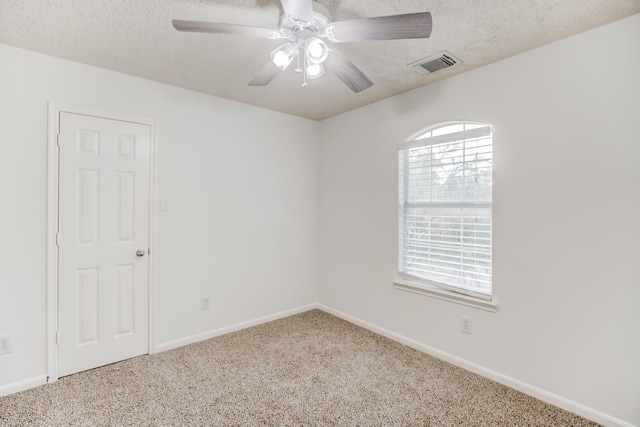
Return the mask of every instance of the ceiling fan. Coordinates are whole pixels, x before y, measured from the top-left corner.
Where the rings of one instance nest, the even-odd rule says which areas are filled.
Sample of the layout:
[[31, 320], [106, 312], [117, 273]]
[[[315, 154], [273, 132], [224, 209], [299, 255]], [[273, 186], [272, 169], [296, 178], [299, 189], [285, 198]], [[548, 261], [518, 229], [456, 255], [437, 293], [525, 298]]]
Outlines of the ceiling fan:
[[307, 79], [313, 79], [322, 76], [326, 69], [332, 72], [356, 94], [372, 86], [373, 82], [358, 68], [334, 47], [327, 44], [324, 40], [336, 43], [352, 42], [368, 40], [380, 40], [429, 38], [432, 28], [432, 20], [430, 12], [414, 13], [331, 22], [331, 14], [323, 5], [311, 0], [280, 0], [285, 14], [279, 19], [278, 30], [252, 26], [213, 22], [173, 20], [172, 25], [179, 31], [225, 34], [234, 34], [252, 37], [272, 39], [282, 39], [286, 42], [271, 52], [270, 59], [248, 85], [255, 86], [266, 86], [282, 71], [286, 70], [296, 56], [298, 61], [297, 72], [303, 72], [303, 87], [307, 86]]

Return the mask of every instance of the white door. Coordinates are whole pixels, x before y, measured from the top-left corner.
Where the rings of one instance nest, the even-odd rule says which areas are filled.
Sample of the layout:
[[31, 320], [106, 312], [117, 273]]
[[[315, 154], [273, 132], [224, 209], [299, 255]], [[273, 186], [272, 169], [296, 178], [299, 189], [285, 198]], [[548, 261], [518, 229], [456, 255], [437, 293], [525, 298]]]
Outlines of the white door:
[[63, 376], [148, 353], [148, 277], [150, 128], [145, 125], [77, 114], [60, 112], [59, 152], [58, 307], [58, 376]]

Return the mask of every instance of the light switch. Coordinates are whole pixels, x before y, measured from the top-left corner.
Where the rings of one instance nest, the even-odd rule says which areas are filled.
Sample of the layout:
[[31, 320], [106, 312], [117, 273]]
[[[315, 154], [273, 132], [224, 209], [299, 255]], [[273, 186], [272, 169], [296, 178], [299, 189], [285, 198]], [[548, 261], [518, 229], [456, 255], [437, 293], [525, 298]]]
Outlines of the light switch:
[[161, 196], [160, 199], [160, 210], [163, 211], [170, 211], [171, 209], [169, 198], [168, 196]]

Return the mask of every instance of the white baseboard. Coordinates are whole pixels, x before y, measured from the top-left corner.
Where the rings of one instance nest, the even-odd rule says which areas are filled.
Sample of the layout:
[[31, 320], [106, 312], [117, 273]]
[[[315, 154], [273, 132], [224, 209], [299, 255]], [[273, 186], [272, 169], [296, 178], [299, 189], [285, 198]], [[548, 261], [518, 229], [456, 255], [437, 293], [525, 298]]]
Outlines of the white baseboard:
[[447, 362], [536, 398], [540, 400], [609, 427], [634, 427], [633, 425], [578, 403], [494, 371], [468, 361], [380, 327], [318, 303], [316, 308], [371, 331]]
[[5, 396], [43, 385], [47, 383], [47, 375], [41, 375], [28, 379], [17, 382], [4, 385], [0, 387], [0, 397]]
[[151, 353], [162, 352], [223, 335], [283, 318], [315, 309], [320, 308], [317, 304], [310, 304], [304, 306], [251, 320], [242, 322], [228, 326], [198, 334], [156, 345]]

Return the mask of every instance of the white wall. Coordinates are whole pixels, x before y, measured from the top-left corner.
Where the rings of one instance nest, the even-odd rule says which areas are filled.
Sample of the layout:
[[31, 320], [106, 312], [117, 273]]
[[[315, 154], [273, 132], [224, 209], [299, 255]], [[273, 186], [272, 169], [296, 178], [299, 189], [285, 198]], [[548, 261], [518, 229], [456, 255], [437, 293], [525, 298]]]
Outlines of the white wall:
[[[322, 122], [321, 131], [320, 249], [321, 261], [320, 302], [337, 311], [475, 367], [531, 391], [538, 388], [547, 398], [574, 408], [612, 425], [622, 421], [640, 425], [640, 266], [640, 47], [640, 14], [630, 18], [446, 80]], [[470, 120], [494, 125], [494, 294], [500, 310], [495, 314], [395, 289], [392, 285], [397, 263], [397, 144], [422, 127], [448, 120]], [[472, 318], [474, 332], [470, 335], [459, 332], [461, 315]]]
[[[51, 101], [146, 117], [158, 120], [158, 192], [171, 197], [173, 210], [157, 213], [155, 305], [155, 343], [163, 349], [245, 322], [318, 302], [330, 308], [467, 363], [568, 402], [605, 421], [623, 420], [640, 425], [640, 333], [640, 268], [640, 188], [640, 139], [636, 130], [640, 109], [640, 48], [640, 16], [636, 16], [478, 70], [318, 123], [0, 45], [0, 335], [13, 335], [15, 352], [0, 356], [0, 392], [46, 375], [46, 314], [45, 307], [47, 102]], [[396, 272], [396, 143], [426, 125], [454, 119], [491, 123], [495, 129], [494, 290], [501, 310], [494, 314], [393, 289], [391, 282]], [[464, 315], [473, 319], [473, 335], [459, 333], [459, 318]], [[212, 296], [213, 310], [201, 313], [197, 306], [202, 295]]]
[[[156, 263], [154, 290], [155, 342], [161, 349], [200, 338], [217, 330], [305, 306], [317, 301], [318, 123], [107, 71], [0, 45], [0, 290], [0, 336], [13, 335], [14, 352], [0, 357], [0, 390], [9, 391], [41, 381], [46, 372], [46, 250], [47, 118], [49, 101], [157, 119], [158, 193], [170, 196], [172, 211], [157, 212]], [[212, 310], [200, 311], [201, 296], [211, 296]]]

